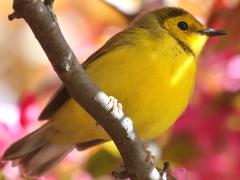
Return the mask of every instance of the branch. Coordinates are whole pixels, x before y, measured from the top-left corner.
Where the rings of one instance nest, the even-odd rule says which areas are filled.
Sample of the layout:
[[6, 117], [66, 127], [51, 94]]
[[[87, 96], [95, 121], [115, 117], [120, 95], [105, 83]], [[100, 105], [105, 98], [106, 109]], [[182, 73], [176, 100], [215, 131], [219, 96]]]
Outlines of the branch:
[[56, 72], [61, 79], [71, 95], [80, 105], [86, 109], [106, 131], [110, 136], [118, 148], [124, 162], [127, 173], [133, 179], [140, 180], [159, 179], [159, 173], [150, 161], [146, 161], [148, 156], [143, 145], [135, 132], [131, 119], [122, 112], [110, 112], [110, 108], [108, 107], [109, 97], [96, 86], [92, 80], [88, 77], [64, 38], [57, 23], [47, 8], [41, 0], [14, 0], [13, 7], [15, 11], [10, 18], [24, 18], [32, 30], [35, 36], [41, 45], [53, 67]]

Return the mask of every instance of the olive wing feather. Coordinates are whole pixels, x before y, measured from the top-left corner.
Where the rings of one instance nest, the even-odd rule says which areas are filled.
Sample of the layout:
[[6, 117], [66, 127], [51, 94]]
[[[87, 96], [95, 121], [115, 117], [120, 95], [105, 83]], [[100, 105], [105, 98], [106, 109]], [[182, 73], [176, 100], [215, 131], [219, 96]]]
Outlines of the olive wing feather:
[[[100, 57], [106, 53], [115, 49], [119, 47], [122, 47], [127, 45], [130, 44], [130, 43], [127, 38], [124, 37], [127, 35], [128, 35], [128, 37], [134, 34], [134, 33], [135, 32], [130, 29], [123, 31], [118, 33], [107, 41], [104, 45], [89, 57], [82, 65], [82, 66], [85, 70], [91, 63], [92, 62], [96, 60]], [[66, 102], [71, 98], [70, 94], [68, 92], [67, 88], [63, 85], [61, 85], [61, 86], [56, 92], [45, 107], [41, 113], [38, 119], [40, 120], [44, 120], [52, 117], [53, 114]]]

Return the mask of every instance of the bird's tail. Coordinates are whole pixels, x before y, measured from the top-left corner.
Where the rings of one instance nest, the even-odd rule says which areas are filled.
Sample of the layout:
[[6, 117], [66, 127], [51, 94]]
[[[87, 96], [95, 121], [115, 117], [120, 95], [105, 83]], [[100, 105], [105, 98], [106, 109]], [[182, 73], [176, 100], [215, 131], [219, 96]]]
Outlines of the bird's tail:
[[44, 125], [40, 128], [28, 135], [18, 141], [9, 147], [5, 152], [2, 159], [5, 160], [9, 160], [13, 161], [13, 166], [19, 166], [21, 171], [22, 175], [29, 177], [40, 176], [44, 174], [53, 167], [67, 155], [71, 151], [72, 151], [75, 146], [74, 144], [53, 144], [46, 140], [45, 136], [47, 131], [51, 131], [51, 122]]

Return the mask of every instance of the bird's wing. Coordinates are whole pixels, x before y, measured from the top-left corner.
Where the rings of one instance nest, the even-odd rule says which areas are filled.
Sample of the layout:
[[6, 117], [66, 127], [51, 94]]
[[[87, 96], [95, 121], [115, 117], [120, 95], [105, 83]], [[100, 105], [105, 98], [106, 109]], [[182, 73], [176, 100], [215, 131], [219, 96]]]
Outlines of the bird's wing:
[[[82, 65], [83, 69], [87, 69], [88, 65], [92, 62], [98, 59], [98, 58], [106, 53], [115, 49], [118, 47], [122, 47], [131, 43], [129, 41], [128, 39], [130, 38], [125, 38], [126, 34], [129, 36], [134, 35], [134, 31], [133, 31], [130, 29], [120, 32], [111, 38], [99, 49], [88, 58]], [[52, 116], [64, 103], [68, 101], [71, 97], [66, 88], [64, 85], [61, 85], [61, 86], [56, 92], [45, 107], [41, 113], [38, 119], [40, 120], [44, 120], [52, 117]]]
[[53, 114], [55, 112], [68, 100], [70, 99], [70, 95], [67, 90], [65, 86], [63, 85], [61, 85], [61, 86], [54, 94], [50, 99], [48, 103], [43, 110], [39, 116], [38, 120], [44, 120], [50, 118]]

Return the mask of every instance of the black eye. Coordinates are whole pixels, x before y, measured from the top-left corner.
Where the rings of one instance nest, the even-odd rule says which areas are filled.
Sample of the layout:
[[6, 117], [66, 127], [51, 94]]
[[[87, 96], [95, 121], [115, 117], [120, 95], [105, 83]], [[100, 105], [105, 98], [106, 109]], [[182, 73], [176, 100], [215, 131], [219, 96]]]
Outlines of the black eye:
[[180, 23], [179, 21], [177, 25], [181, 30], [186, 31], [188, 28], [188, 24], [186, 22], [182, 21], [180, 21]]

